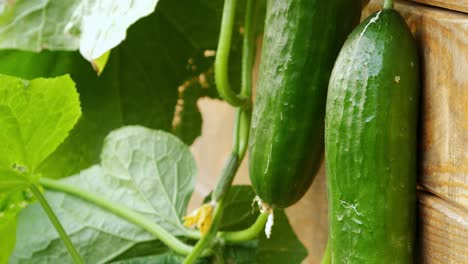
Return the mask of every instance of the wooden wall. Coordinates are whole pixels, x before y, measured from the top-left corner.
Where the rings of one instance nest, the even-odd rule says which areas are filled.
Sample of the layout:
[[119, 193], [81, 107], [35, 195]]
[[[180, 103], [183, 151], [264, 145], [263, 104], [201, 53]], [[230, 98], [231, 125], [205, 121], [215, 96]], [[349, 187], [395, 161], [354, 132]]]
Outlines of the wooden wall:
[[[403, 15], [418, 41], [422, 59], [422, 79], [423, 85], [420, 142], [420, 158], [418, 216], [419, 263], [461, 264], [468, 263], [468, 0], [414, 0], [414, 1], [397, 1], [396, 8]], [[197, 160], [200, 172], [197, 193], [192, 202], [192, 208], [200, 202], [202, 196], [208, 193], [215, 184], [215, 180], [230, 150], [234, 115], [233, 109], [221, 102], [212, 100], [203, 100], [199, 103], [204, 118], [203, 135], [192, 147]], [[325, 246], [328, 231], [325, 183], [325, 174], [322, 168], [310, 190], [300, 202], [287, 210], [291, 221], [300, 238], [310, 251], [305, 263], [319, 263]], [[236, 179], [236, 183], [249, 183], [246, 163], [244, 163]], [[363, 17], [380, 8], [382, 0], [372, 0], [364, 12]]]

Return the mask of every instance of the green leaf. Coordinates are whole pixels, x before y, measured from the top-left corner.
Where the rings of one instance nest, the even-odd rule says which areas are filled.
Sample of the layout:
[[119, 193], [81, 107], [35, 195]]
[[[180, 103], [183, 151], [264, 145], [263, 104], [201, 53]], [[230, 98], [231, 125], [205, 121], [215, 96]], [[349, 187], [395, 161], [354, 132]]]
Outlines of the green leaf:
[[64, 144], [41, 166], [40, 171], [48, 177], [59, 178], [71, 175], [98, 162], [100, 151], [104, 137], [111, 131], [122, 126], [137, 124], [174, 133], [190, 145], [201, 133], [201, 116], [196, 103], [199, 98], [205, 96], [215, 97], [217, 94], [214, 86], [212, 68], [214, 56], [205, 56], [205, 50], [212, 50], [216, 49], [222, 6], [222, 1], [194, 0], [184, 0], [178, 1], [162, 0], [153, 14], [139, 21], [129, 29], [127, 39], [118, 47], [113, 49], [105, 70], [99, 78], [78, 54], [71, 52], [43, 52], [39, 54], [24, 52], [0, 51], [0, 73], [13, 74], [28, 79], [44, 76], [51, 77], [69, 72], [76, 82], [82, 104], [83, 116]]
[[8, 259], [14, 248], [16, 236], [16, 222], [14, 218], [8, 218], [10, 219], [6, 219], [0, 220], [0, 264], [4, 264], [8, 263]]
[[183, 257], [171, 254], [172, 253], [166, 253], [168, 254], [156, 255], [157, 256], [138, 257], [126, 260], [111, 262], [114, 264], [146, 264], [150, 263], [155, 264], [169, 264], [182, 263], [183, 261]]
[[103, 71], [106, 65], [110, 55], [110, 50], [101, 55], [100, 57], [93, 60], [92, 63], [94, 69], [98, 75], [102, 74]]
[[27, 206], [30, 202], [34, 201], [34, 196], [28, 188], [24, 190], [19, 190], [7, 192], [0, 193], [0, 229], [3, 222], [4, 221], [11, 219], [16, 217], [17, 213]]
[[37, 79], [30, 81], [4, 75], [0, 75], [0, 231], [5, 234], [9, 229], [11, 233], [2, 235], [0, 254], [7, 256], [15, 242], [16, 223], [15, 218], [16, 214], [34, 199], [27, 189], [31, 184], [36, 183], [40, 176], [36, 171], [37, 167], [61, 144], [75, 124], [81, 114], [78, 95], [72, 81], [68, 75], [52, 79]]
[[[188, 148], [176, 137], [168, 133], [131, 125], [114, 131], [106, 138], [101, 157], [101, 163], [63, 181], [72, 185], [100, 195], [109, 200], [132, 209], [151, 219], [175, 235], [184, 235], [186, 231], [182, 224], [181, 219], [186, 212], [187, 205], [194, 188], [196, 172], [195, 162]], [[152, 240], [153, 237], [142, 229], [100, 208], [73, 196], [63, 193], [50, 191], [46, 193], [46, 197], [73, 241], [75, 246], [87, 263], [102, 263], [111, 260], [137, 243]], [[33, 204], [19, 214], [17, 243], [11, 263], [72, 263], [66, 249], [38, 204]]]
[[250, 186], [236, 186], [235, 188], [231, 188], [229, 192], [227, 201], [225, 203], [225, 212], [223, 216], [223, 220], [221, 226], [222, 230], [230, 231], [239, 230], [247, 228], [254, 223], [257, 218], [259, 211], [256, 204], [252, 202], [254, 197], [255, 197], [255, 193]]
[[159, 240], [152, 240], [150, 241], [146, 241], [138, 243], [133, 246], [121, 254], [112, 259], [110, 262], [117, 262], [130, 259], [156, 255], [165, 254], [169, 251], [169, 248], [163, 243]]
[[125, 0], [111, 1], [73, 0], [69, 1], [55, 0], [40, 0], [36, 1], [23, 0], [3, 1], [0, 5], [0, 49], [16, 49], [34, 51], [39, 51], [43, 49], [56, 50], [75, 50], [79, 49], [81, 53], [87, 60], [91, 61], [100, 57], [106, 52], [115, 47], [125, 39], [127, 28], [141, 18], [153, 13], [158, 0], [138, 1]]
[[6, 193], [0, 193], [0, 264], [7, 263], [10, 256], [14, 248], [16, 239], [16, 216], [18, 212], [24, 208], [33, 201], [34, 197], [32, 193], [28, 190], [21, 191], [13, 191]]
[[[30, 81], [8, 76], [0, 75], [0, 128], [0, 140], [2, 147], [0, 154], [0, 170], [5, 171], [9, 170], [31, 181], [36, 168], [61, 144], [77, 121], [81, 113], [78, 96], [73, 82], [68, 75], [52, 79], [37, 79]], [[7, 181], [1, 180], [0, 185], [0, 190], [10, 187]]]
[[258, 263], [269, 263], [273, 264], [278, 263], [278, 264], [287, 263], [301, 263], [307, 255], [307, 251], [303, 244], [298, 239], [288, 221], [286, 214], [282, 211], [275, 211], [275, 222], [270, 239], [266, 238], [264, 234], [260, 235], [259, 246], [257, 257]]
[[[165, 253], [165, 254], [150, 256], [141, 257], [137, 257], [125, 260], [113, 262], [110, 263], [115, 264], [150, 264], [148, 263], [155, 264], [178, 264], [183, 262], [184, 258], [178, 255], [175, 255], [171, 253]], [[209, 264], [213, 262], [211, 262], [205, 259], [200, 259], [195, 263], [198, 264]]]
[[[233, 231], [245, 229], [252, 225], [258, 217], [259, 213], [256, 203], [253, 202], [256, 195], [254, 191], [251, 186], [245, 185], [236, 185], [231, 188], [226, 199], [225, 204], [225, 209], [220, 227], [220, 230], [225, 231]], [[204, 199], [204, 203], [207, 203], [211, 201], [211, 194]]]

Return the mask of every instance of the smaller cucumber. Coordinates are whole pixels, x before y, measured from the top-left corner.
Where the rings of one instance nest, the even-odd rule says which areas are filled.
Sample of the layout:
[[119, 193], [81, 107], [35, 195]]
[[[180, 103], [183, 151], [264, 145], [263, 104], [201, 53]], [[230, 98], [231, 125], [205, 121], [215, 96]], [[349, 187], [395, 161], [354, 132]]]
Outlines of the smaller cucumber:
[[329, 78], [337, 55], [347, 36], [359, 22], [362, 0], [268, 0], [264, 36], [256, 97], [253, 109], [252, 123], [249, 144], [249, 166], [252, 185], [259, 197], [271, 207], [284, 208], [296, 203], [309, 188], [323, 159], [324, 137], [324, 123], [326, 96]]

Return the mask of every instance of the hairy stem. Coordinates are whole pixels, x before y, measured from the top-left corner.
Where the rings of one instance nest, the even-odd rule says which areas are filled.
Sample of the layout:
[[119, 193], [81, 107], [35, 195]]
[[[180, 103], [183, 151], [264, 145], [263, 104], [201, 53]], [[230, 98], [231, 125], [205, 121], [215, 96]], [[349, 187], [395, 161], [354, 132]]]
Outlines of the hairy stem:
[[33, 184], [30, 187], [30, 189], [41, 205], [43, 209], [52, 223], [59, 235], [66, 247], [69, 253], [76, 264], [81, 264], [85, 263], [77, 251], [56, 215], [43, 195], [37, 186]]
[[[153, 221], [138, 213], [126, 207], [108, 200], [90, 192], [69, 185], [56, 180], [42, 178], [40, 180], [40, 184], [49, 189], [55, 190], [67, 193], [78, 197], [102, 208], [142, 228], [163, 242], [163, 243], [176, 252], [182, 255], [188, 255], [192, 250], [194, 248], [182, 242], [166, 230]], [[188, 234], [189, 237], [195, 237], [195, 234]], [[206, 255], [210, 255], [210, 252], [202, 252]]]

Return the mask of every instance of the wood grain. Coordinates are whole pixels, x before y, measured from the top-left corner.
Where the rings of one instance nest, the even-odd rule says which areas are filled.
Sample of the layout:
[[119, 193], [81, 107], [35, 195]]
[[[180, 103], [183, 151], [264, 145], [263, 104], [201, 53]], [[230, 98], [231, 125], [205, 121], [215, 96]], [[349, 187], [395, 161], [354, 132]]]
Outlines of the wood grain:
[[455, 264], [468, 263], [468, 210], [452, 204], [431, 194], [425, 193], [420, 193], [419, 198], [419, 218], [418, 222], [420, 238], [419, 243], [420, 252], [419, 257], [419, 262], [427, 264]]
[[461, 12], [468, 13], [468, 0], [413, 0], [411, 1], [418, 2], [424, 4], [440, 7], [451, 10], [459, 11]]
[[[468, 14], [464, 14], [421, 5], [408, 2], [399, 2], [396, 7], [406, 20], [417, 40], [422, 58], [422, 79], [423, 85], [422, 98], [420, 154], [421, 162], [421, 173], [420, 180], [421, 184], [432, 192], [447, 199], [458, 203], [468, 209]], [[380, 1], [372, 1], [366, 11], [366, 15], [380, 8]]]

